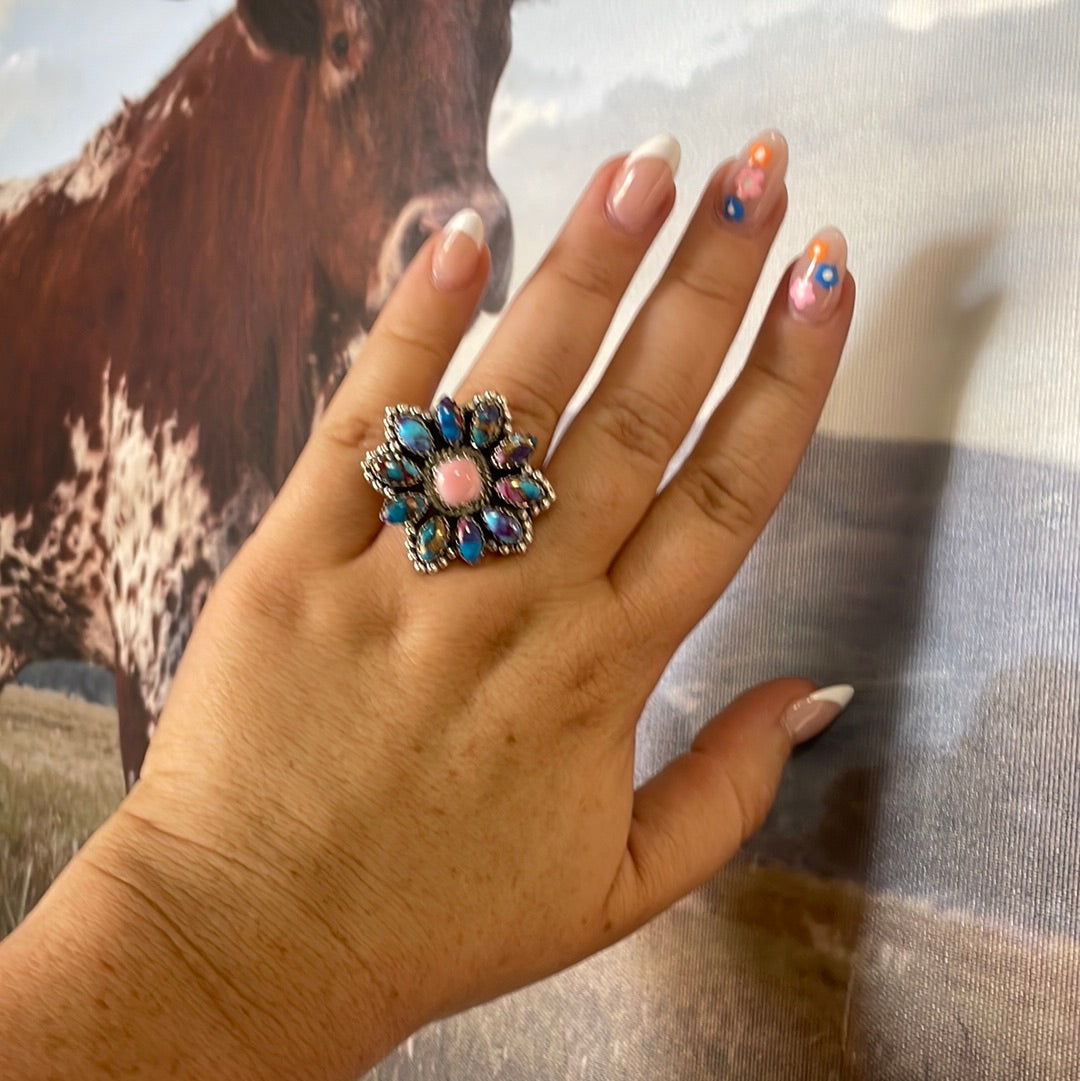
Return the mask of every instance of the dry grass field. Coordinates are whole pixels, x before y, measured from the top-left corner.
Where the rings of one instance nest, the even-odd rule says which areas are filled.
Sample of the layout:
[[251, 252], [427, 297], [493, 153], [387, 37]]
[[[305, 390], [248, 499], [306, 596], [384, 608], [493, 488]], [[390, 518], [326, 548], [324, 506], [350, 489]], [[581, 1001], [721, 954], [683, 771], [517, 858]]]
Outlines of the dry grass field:
[[784, 869], [735, 867], [622, 943], [556, 977], [422, 1030], [370, 1073], [365, 1081], [789, 1081], [1077, 1081], [1080, 1077], [1080, 945], [1072, 941], [1031, 935], [901, 897], [870, 893], [857, 886], [796, 874]]
[[115, 711], [54, 693], [10, 684], [0, 694], [0, 937], [10, 931], [33, 906], [65, 863], [119, 802], [123, 794]]

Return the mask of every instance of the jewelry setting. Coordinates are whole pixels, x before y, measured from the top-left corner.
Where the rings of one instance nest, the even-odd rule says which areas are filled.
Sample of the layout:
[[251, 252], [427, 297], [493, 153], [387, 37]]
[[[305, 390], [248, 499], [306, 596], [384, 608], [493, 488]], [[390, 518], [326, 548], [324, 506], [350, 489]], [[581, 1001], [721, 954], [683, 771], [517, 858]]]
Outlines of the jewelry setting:
[[379, 516], [384, 523], [404, 526], [406, 551], [414, 568], [423, 573], [438, 573], [457, 558], [469, 566], [478, 566], [486, 552], [502, 555], [525, 552], [532, 540], [532, 519], [552, 505], [556, 493], [541, 472], [527, 464], [537, 444], [531, 435], [514, 432], [506, 399], [493, 392], [485, 392], [461, 406], [450, 397], [443, 397], [430, 412], [406, 404], [387, 407], [384, 422], [386, 441], [366, 454], [361, 467], [367, 481], [386, 498]]

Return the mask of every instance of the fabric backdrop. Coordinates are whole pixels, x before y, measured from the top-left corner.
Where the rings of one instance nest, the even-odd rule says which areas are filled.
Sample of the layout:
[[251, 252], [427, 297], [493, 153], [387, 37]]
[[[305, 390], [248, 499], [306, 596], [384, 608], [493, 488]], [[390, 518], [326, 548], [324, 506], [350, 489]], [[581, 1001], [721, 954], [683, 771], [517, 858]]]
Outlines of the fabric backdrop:
[[[491, 171], [507, 196], [517, 231], [512, 283], [524, 280], [596, 163], [662, 129], [676, 133], [684, 147], [678, 206], [635, 282], [599, 363], [658, 273], [711, 169], [762, 127], [779, 126], [791, 142], [790, 209], [745, 328], [711, 401], [729, 386], [782, 267], [822, 223], [844, 228], [860, 293], [851, 339], [823, 423], [788, 497], [731, 589], [682, 649], [651, 700], [641, 726], [637, 771], [643, 779], [686, 746], [699, 726], [749, 682], [788, 672], [857, 686], [856, 700], [831, 730], [794, 756], [770, 820], [734, 866], [628, 941], [554, 979], [420, 1032], [371, 1074], [372, 1078], [526, 1079], [927, 1078], [1074, 1079], [1080, 1075], [1080, 332], [1080, 3], [1045, 0], [594, 0], [539, 0], [514, 7], [513, 50], [496, 98], [489, 134]], [[145, 4], [0, 1], [0, 174], [30, 174], [71, 156], [125, 95], [140, 96], [224, 6]], [[11, 771], [30, 754], [28, 691], [8, 687], [0, 759]], [[484, 315], [471, 332], [449, 378], [457, 377], [496, 322]], [[56, 731], [111, 723], [95, 714], [89, 721], [48, 720]], [[17, 868], [6, 873], [9, 913], [23, 888]], [[74, 784], [91, 765], [54, 767]]]

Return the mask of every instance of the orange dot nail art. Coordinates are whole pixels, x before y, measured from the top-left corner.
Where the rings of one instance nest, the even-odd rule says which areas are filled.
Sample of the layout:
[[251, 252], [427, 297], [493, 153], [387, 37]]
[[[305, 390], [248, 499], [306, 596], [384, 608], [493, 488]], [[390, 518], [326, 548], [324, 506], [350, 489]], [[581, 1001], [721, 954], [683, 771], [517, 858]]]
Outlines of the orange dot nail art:
[[822, 261], [827, 255], [829, 250], [827, 243], [821, 240], [815, 240], [808, 249], [808, 253], [814, 262]]
[[765, 144], [759, 142], [754, 145], [751, 150], [749, 155], [751, 162], [758, 167], [763, 168], [768, 164], [771, 159], [771, 151]]

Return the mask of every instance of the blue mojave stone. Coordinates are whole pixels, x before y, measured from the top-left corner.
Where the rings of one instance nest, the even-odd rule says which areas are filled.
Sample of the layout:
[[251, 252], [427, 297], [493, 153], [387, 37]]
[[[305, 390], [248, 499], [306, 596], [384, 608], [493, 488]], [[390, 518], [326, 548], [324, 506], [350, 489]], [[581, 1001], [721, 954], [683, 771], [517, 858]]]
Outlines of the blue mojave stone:
[[458, 520], [457, 531], [457, 546], [460, 557], [468, 564], [473, 566], [477, 565], [482, 557], [484, 549], [484, 539], [480, 527], [470, 518], [464, 517]]
[[427, 510], [428, 503], [425, 497], [419, 493], [406, 492], [385, 503], [380, 514], [382, 521], [391, 524], [402, 524], [408, 520], [422, 517]]
[[506, 502], [517, 507], [524, 507], [534, 503], [539, 503], [547, 497], [548, 493], [541, 484], [531, 477], [511, 475], [500, 479], [496, 484], [496, 493]]
[[377, 478], [381, 483], [395, 487], [408, 487], [421, 483], [422, 475], [418, 466], [410, 460], [406, 458], [386, 457], [379, 460], [375, 465], [373, 470]]
[[397, 415], [394, 420], [396, 433], [399, 440], [406, 449], [422, 457], [429, 455], [434, 450], [434, 441], [431, 433], [427, 426], [420, 420], [410, 415]]
[[492, 455], [493, 462], [499, 468], [509, 468], [526, 463], [536, 446], [536, 441], [533, 436], [526, 434], [512, 433], [498, 445]]
[[441, 433], [446, 442], [454, 446], [458, 445], [464, 437], [464, 419], [461, 409], [451, 397], [443, 397], [437, 404], [435, 412]]
[[449, 531], [447, 521], [442, 517], [434, 517], [428, 521], [420, 528], [417, 540], [417, 553], [420, 559], [425, 562], [434, 562], [446, 555], [449, 541]]
[[494, 507], [484, 507], [481, 512], [484, 524], [491, 535], [502, 545], [517, 545], [523, 540], [523, 530], [520, 520], [514, 515]]
[[478, 404], [473, 412], [470, 436], [472, 443], [478, 448], [488, 447], [497, 441], [502, 431], [504, 420], [502, 410], [496, 402], [484, 401]]

